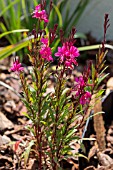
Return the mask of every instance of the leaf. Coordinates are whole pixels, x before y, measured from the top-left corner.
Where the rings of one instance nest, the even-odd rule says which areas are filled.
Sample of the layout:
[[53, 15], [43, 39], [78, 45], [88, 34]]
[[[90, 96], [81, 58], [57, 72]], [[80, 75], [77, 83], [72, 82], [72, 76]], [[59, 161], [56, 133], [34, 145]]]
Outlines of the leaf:
[[73, 141], [78, 141], [79, 139], [79, 137], [77, 136], [72, 135], [74, 136], [68, 138], [65, 142], [67, 144], [68, 144]]
[[[4, 33], [7, 32], [7, 29], [5, 25], [1, 22], [0, 23], [0, 31]], [[12, 37], [11, 37], [8, 35], [6, 35], [7, 40], [11, 43], [9, 44], [14, 44]]]
[[94, 64], [92, 64], [91, 68], [92, 66], [92, 81], [94, 82], [96, 70], [95, 69]]
[[62, 16], [58, 8], [54, 3], [53, 6], [53, 7], [55, 10], [59, 19], [59, 27], [61, 28], [63, 25]]
[[22, 112], [23, 115], [29, 119], [30, 119], [30, 115], [29, 117], [28, 113], [24, 112]]
[[62, 149], [63, 155], [67, 154], [67, 151], [69, 155], [69, 152], [72, 154], [70, 151], [73, 149], [68, 145], [65, 145]]
[[82, 157], [86, 159], [87, 161], [88, 159], [85, 155], [78, 153], [76, 153], [75, 156]]
[[102, 75], [109, 66], [106, 66], [106, 67], [102, 69], [101, 74], [100, 72], [99, 76], [103, 76]]
[[62, 121], [65, 121], [67, 116], [69, 115], [69, 108], [70, 104], [67, 104], [63, 109], [63, 111], [60, 115], [58, 122], [58, 125], [60, 125]]
[[52, 108], [47, 105], [47, 106], [49, 110], [50, 116], [53, 122], [55, 121], [55, 112]]
[[28, 32], [30, 30], [28, 29], [18, 29], [16, 30], [8, 31], [1, 34], [0, 33], [0, 38], [1, 38], [7, 35], [12, 33], [23, 32]]
[[[26, 99], [22, 98], [21, 99], [29, 112], [31, 113], [31, 107], [30, 103], [27, 102]], [[25, 112], [24, 113], [25, 115]]]
[[29, 143], [28, 147], [27, 147], [22, 155], [23, 158], [24, 156], [24, 162], [25, 166], [26, 166], [29, 156], [31, 149], [34, 144], [34, 140], [31, 140]]
[[4, 48], [0, 51], [0, 60], [1, 60], [9, 56], [13, 53], [16, 52], [25, 47], [28, 46], [29, 41], [23, 41], [19, 43], [14, 45], [10, 45]]
[[99, 78], [97, 83], [97, 87], [109, 74], [109, 73], [105, 74], [104, 76], [100, 77]]
[[65, 141], [73, 135], [77, 130], [75, 128], [71, 128], [73, 129], [69, 130], [68, 135], [67, 134], [64, 140], [65, 140]]
[[100, 97], [101, 95], [102, 97], [103, 92], [104, 94], [105, 89], [101, 89], [101, 91], [100, 89], [96, 95], [96, 98]]

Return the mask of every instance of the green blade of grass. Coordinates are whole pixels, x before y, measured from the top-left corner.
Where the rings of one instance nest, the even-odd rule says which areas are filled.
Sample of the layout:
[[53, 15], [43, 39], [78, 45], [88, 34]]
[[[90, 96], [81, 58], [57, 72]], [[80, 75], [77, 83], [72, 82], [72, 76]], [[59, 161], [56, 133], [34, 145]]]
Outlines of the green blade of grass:
[[26, 21], [27, 23], [29, 19], [27, 14], [26, 7], [25, 0], [23, 0], [21, 1], [22, 5], [23, 13]]
[[28, 32], [30, 30], [28, 29], [17, 29], [19, 30], [14, 30], [5, 32], [1, 34], [0, 33], [0, 38], [1, 38], [7, 35], [12, 33], [23, 32]]
[[63, 23], [62, 16], [58, 8], [54, 3], [53, 6], [56, 12], [59, 19], [59, 27], [62, 27], [63, 25]]
[[[6, 31], [7, 33], [7, 29], [5, 25], [1, 22], [0, 23], [0, 28], [1, 32], [5, 33]], [[11, 36], [6, 35], [7, 40], [11, 43], [9, 44], [13, 44], [13, 40]]]
[[0, 51], [0, 60], [1, 60], [9, 56], [13, 53], [16, 52], [25, 47], [28, 46], [29, 40], [28, 41], [22, 42], [15, 45], [11, 45], [4, 48]]

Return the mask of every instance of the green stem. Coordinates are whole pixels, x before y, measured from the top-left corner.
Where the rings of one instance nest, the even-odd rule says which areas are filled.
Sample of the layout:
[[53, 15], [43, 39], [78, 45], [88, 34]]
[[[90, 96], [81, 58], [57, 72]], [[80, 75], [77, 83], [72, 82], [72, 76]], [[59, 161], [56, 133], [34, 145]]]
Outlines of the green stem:
[[[57, 92], [56, 96], [57, 100], [56, 113], [55, 121], [54, 126], [53, 142], [53, 150], [55, 150], [55, 154], [53, 157], [52, 155], [52, 160], [54, 157], [55, 156], [57, 159], [58, 157], [59, 152], [57, 146], [58, 148], [57, 143], [57, 124], [59, 117], [59, 104], [61, 92], [62, 82], [63, 82], [63, 78], [65, 71], [65, 66], [64, 64], [63, 69], [60, 74], [58, 78], [59, 78], [58, 81], [58, 87], [56, 92]], [[57, 170], [57, 163], [53, 160], [53, 166], [54, 164], [53, 169], [53, 170]]]
[[41, 67], [40, 72], [40, 78], [38, 78], [37, 72], [35, 67], [34, 71], [36, 79], [37, 93], [37, 100], [39, 97], [38, 104], [38, 125], [37, 129], [38, 127], [37, 131], [38, 129], [37, 138], [37, 143], [39, 147], [38, 146], [39, 154], [39, 170], [43, 169], [42, 168], [42, 134], [40, 122], [41, 117], [40, 117], [42, 106], [41, 107], [42, 98], [42, 94], [41, 96], [42, 91], [43, 81], [43, 73], [44, 63], [41, 64], [43, 65], [39, 67]]

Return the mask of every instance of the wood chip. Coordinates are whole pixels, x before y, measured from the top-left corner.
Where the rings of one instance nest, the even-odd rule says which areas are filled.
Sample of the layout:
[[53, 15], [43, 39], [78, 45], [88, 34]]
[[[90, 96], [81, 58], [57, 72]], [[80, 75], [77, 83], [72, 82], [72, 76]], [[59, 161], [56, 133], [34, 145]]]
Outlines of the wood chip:
[[12, 122], [8, 119], [6, 117], [1, 111], [0, 113], [0, 130], [2, 131], [6, 129], [12, 129], [14, 126]]

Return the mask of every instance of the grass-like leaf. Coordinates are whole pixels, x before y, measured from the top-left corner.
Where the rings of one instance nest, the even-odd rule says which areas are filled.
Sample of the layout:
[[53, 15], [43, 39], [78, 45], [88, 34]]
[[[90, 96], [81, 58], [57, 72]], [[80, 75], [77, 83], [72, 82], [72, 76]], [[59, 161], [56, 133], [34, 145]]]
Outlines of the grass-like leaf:
[[30, 30], [28, 29], [18, 29], [16, 30], [8, 31], [1, 34], [0, 33], [0, 38], [1, 38], [7, 35], [12, 33], [23, 32], [28, 32]]

